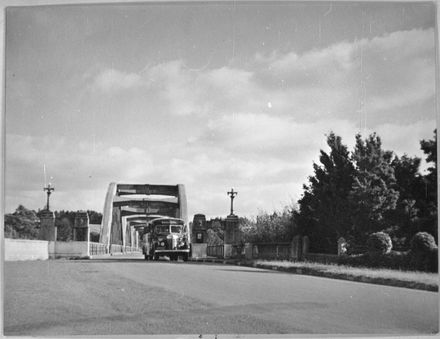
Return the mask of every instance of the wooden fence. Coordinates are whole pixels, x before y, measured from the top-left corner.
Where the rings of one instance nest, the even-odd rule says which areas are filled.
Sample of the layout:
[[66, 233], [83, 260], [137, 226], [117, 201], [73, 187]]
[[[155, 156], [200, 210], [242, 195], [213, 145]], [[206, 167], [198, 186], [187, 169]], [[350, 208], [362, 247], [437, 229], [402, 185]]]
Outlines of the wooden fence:
[[207, 256], [209, 256], [219, 258], [224, 258], [224, 246], [223, 244], [221, 245], [207, 246]]
[[256, 243], [252, 244], [252, 259], [270, 259], [287, 260], [291, 259], [291, 243], [287, 242], [280, 243]]

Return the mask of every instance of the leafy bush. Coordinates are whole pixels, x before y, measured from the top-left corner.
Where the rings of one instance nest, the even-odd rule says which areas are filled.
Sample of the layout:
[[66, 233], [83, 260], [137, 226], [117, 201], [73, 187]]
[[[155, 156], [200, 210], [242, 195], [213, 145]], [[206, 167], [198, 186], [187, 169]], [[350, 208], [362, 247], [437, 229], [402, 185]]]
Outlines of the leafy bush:
[[419, 232], [415, 234], [411, 240], [411, 250], [414, 252], [430, 252], [437, 248], [434, 237], [428, 233], [426, 232]]
[[292, 240], [295, 226], [292, 215], [292, 209], [286, 206], [283, 210], [274, 212], [270, 214], [260, 210], [256, 218], [249, 219], [245, 218], [240, 218], [240, 229], [243, 234], [243, 241], [252, 243], [261, 242], [287, 242]]
[[390, 252], [392, 248], [392, 243], [391, 239], [389, 235], [383, 232], [375, 232], [377, 233], [372, 233], [368, 238], [367, 243], [368, 253], [373, 254], [385, 254], [390, 253]]
[[433, 236], [428, 233], [424, 232], [417, 232], [411, 240], [411, 249], [410, 266], [412, 269], [424, 271], [437, 272], [438, 270], [438, 248], [436, 244]]

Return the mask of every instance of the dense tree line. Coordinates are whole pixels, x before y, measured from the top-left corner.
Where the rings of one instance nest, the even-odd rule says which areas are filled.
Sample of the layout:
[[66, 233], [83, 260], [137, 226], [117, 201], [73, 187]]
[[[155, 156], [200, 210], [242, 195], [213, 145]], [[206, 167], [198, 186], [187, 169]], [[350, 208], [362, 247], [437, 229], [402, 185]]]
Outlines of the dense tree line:
[[376, 232], [383, 231], [390, 235], [395, 247], [408, 247], [411, 236], [420, 231], [429, 232], [437, 241], [437, 136], [434, 130], [434, 138], [430, 140], [422, 140], [420, 144], [429, 165], [428, 174], [422, 175], [419, 170], [421, 159], [404, 155], [400, 158], [391, 151], [384, 150], [379, 136], [373, 133], [365, 139], [357, 135], [354, 150], [350, 153], [339, 136], [332, 133], [326, 139], [331, 152], [320, 151], [319, 164], [313, 164], [314, 173], [304, 186], [304, 194], [298, 202], [298, 208], [294, 213], [296, 228], [295, 232], [309, 237], [311, 241], [311, 251], [333, 253], [337, 250], [336, 244], [339, 237], [344, 237], [351, 246], [351, 250], [365, 246], [369, 234]]
[[242, 233], [244, 242], [256, 243], [277, 242], [290, 242], [293, 236], [295, 229], [295, 224], [293, 218], [293, 209], [286, 206], [283, 210], [270, 213], [263, 211], [259, 211], [258, 215], [254, 218], [249, 218], [243, 217], [239, 218], [240, 229]]
[[[40, 221], [39, 216], [42, 210], [34, 211], [35, 210], [30, 210], [21, 205], [20, 204], [12, 214], [5, 214], [5, 238], [26, 239], [37, 239], [38, 237]], [[71, 241], [73, 236], [73, 229], [76, 211], [66, 211], [62, 210], [54, 212], [55, 220], [55, 224], [57, 227], [57, 240], [62, 241]], [[100, 224], [102, 220], [102, 214], [96, 211], [88, 210], [89, 220], [90, 224]]]
[[37, 239], [39, 230], [39, 219], [37, 215], [37, 212], [27, 209], [23, 206], [19, 205], [13, 213], [9, 214], [5, 214], [4, 219], [5, 225], [4, 230], [5, 238], [24, 239]]

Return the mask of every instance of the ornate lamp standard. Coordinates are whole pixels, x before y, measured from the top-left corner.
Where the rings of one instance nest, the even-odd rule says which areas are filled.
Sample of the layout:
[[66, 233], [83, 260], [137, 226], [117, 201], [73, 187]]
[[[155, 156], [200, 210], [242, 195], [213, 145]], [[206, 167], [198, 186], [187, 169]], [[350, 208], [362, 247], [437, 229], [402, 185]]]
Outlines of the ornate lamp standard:
[[239, 192], [235, 192], [232, 187], [231, 190], [231, 191], [226, 193], [230, 196], [231, 202], [231, 210], [230, 215], [234, 215], [233, 212], [233, 200], [238, 193]]
[[57, 236], [57, 228], [55, 222], [54, 213], [50, 211], [49, 200], [50, 194], [56, 189], [49, 183], [47, 187], [43, 187], [43, 191], [47, 191], [47, 202], [46, 209], [41, 212], [40, 217], [40, 225], [39, 239], [44, 240], [53, 241], [53, 249], [51, 254], [50, 252], [50, 256], [55, 259], [56, 258], [57, 244], [56, 246]]
[[224, 251], [224, 257], [229, 258], [238, 255], [240, 258], [242, 249], [241, 250], [240, 244], [239, 221], [238, 216], [234, 215], [233, 206], [233, 201], [235, 197], [238, 193], [231, 187], [231, 191], [227, 193], [231, 200], [231, 206], [230, 215], [226, 217], [225, 225], [224, 242], [225, 246]]
[[50, 183], [49, 182], [48, 186], [43, 188], [44, 191], [47, 191], [47, 202], [46, 209], [47, 211], [51, 210], [49, 208], [49, 200], [50, 194], [56, 189], [50, 185], [52, 184]]

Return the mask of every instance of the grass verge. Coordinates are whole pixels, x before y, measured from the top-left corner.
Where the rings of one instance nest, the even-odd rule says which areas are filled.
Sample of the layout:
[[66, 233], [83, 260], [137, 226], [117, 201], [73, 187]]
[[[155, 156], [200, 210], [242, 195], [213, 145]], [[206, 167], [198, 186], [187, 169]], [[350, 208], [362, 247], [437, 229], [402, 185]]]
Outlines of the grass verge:
[[274, 269], [302, 274], [306, 274], [364, 282], [403, 287], [413, 288], [432, 291], [438, 291], [438, 279], [439, 277], [437, 273], [433, 273], [413, 271], [405, 271], [386, 269], [372, 268], [354, 267], [342, 265], [330, 264], [325, 264], [309, 262], [276, 261], [274, 260], [254, 260], [252, 265], [257, 267], [264, 268]]

